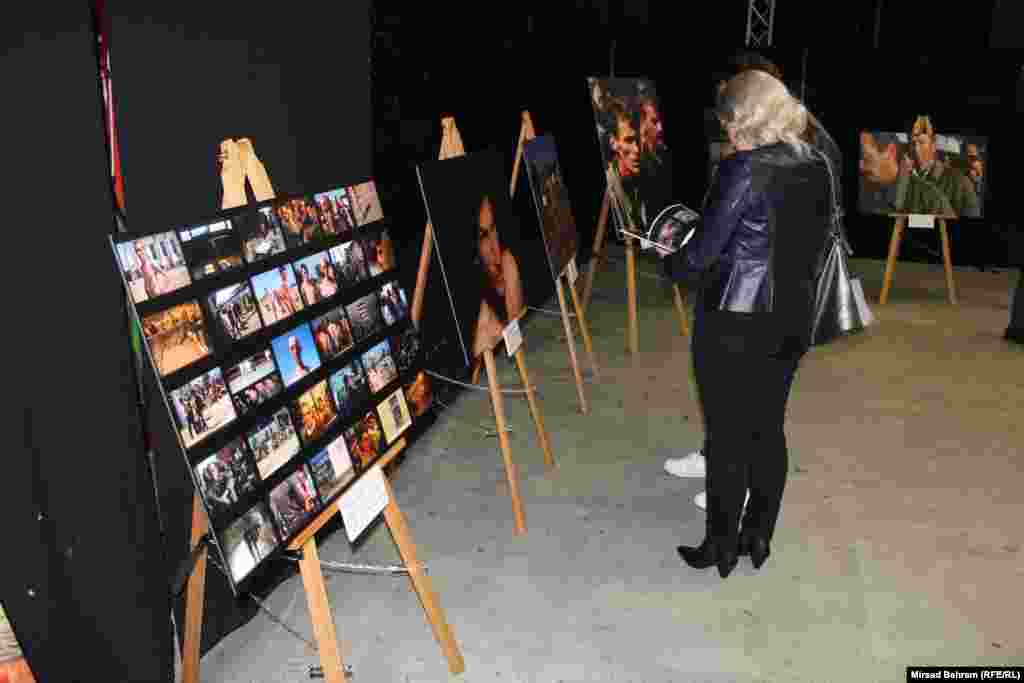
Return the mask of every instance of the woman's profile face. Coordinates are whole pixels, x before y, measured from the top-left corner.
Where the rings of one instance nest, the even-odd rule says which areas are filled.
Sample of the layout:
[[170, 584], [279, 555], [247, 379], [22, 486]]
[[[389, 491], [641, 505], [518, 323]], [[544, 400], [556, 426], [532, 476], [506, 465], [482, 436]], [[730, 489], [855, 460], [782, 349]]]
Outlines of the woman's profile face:
[[500, 244], [494, 217], [494, 213], [490, 201], [485, 199], [480, 208], [477, 233], [479, 254], [486, 269], [492, 272], [500, 272], [501, 256]]

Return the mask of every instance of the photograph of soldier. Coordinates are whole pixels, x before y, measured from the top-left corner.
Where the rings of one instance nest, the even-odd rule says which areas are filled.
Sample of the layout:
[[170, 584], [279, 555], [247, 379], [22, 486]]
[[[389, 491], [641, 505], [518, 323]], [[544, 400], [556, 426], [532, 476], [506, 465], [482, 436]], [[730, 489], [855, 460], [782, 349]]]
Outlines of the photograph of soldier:
[[426, 413], [432, 405], [433, 399], [431, 381], [428, 375], [424, 371], [419, 371], [413, 381], [405, 386], [405, 395], [409, 405], [412, 407], [412, 414], [416, 417], [420, 417]]
[[323, 435], [326, 430], [337, 418], [337, 412], [329, 392], [327, 380], [322, 380], [309, 389], [292, 402], [292, 412], [303, 443], [308, 444]]
[[391, 358], [388, 341], [385, 339], [368, 350], [362, 355], [362, 363], [367, 375], [371, 392], [376, 393], [385, 387], [397, 377], [397, 371], [393, 359]]
[[394, 324], [408, 315], [408, 305], [404, 291], [396, 281], [392, 281], [383, 286], [380, 293], [380, 299], [381, 311], [386, 325], [390, 325]]
[[309, 324], [303, 323], [273, 340], [271, 344], [275, 359], [286, 387], [291, 386], [318, 368], [321, 364]]
[[192, 283], [179, 240], [174, 231], [159, 234], [143, 237], [116, 245], [122, 269], [134, 302], [139, 303], [176, 290]]
[[232, 342], [246, 337], [262, 328], [262, 324], [254, 296], [248, 282], [243, 282], [215, 291], [206, 297], [207, 311], [213, 323], [212, 328], [218, 347], [227, 347]]
[[319, 507], [319, 503], [312, 479], [309, 474], [307, 467], [303, 465], [285, 479], [272, 490], [269, 497], [271, 510], [278, 528], [280, 536], [285, 539], [301, 529]]
[[380, 404], [377, 408], [386, 443], [391, 443], [411, 426], [412, 420], [403, 392], [402, 388], [398, 388]]
[[265, 503], [260, 502], [221, 533], [221, 543], [233, 580], [237, 583], [243, 579], [265, 558], [277, 547], [279, 540]]
[[307, 307], [336, 295], [338, 288], [333, 268], [328, 257], [328, 252], [324, 251], [296, 261], [294, 267], [298, 276], [299, 290]]
[[363, 249], [370, 277], [374, 277], [396, 267], [393, 245], [387, 231], [382, 231], [378, 237], [363, 240]]
[[326, 449], [315, 454], [310, 458], [309, 467], [316, 485], [321, 501], [326, 505], [355, 475], [355, 469], [342, 433], [328, 445]]
[[382, 209], [374, 181], [369, 181], [349, 188], [353, 201], [353, 206], [355, 213], [356, 221], [359, 226], [364, 226], [382, 219], [383, 215]]
[[196, 478], [199, 483], [202, 494], [213, 516], [224, 514], [246, 494], [254, 489], [259, 480], [254, 463], [248, 456], [247, 449], [242, 438], [238, 437], [213, 454], [201, 461], [195, 468]]
[[558, 160], [556, 145], [554, 137], [545, 135], [528, 141], [524, 144], [523, 151], [535, 205], [539, 215], [546, 252], [553, 277], [557, 279], [577, 252], [578, 237], [571, 205]]
[[325, 233], [337, 236], [347, 236], [351, 234], [356, 224], [354, 210], [348, 190], [343, 187], [314, 195], [314, 201], [319, 209], [321, 222]]
[[264, 480], [300, 451], [300, 443], [287, 407], [282, 407], [273, 415], [263, 421], [247, 433], [246, 439], [255, 460], [260, 477]]
[[198, 303], [193, 301], [177, 305], [164, 311], [151, 314], [143, 318], [142, 327], [155, 363], [161, 376], [166, 376], [211, 354], [210, 343], [204, 326], [203, 315]]
[[225, 384], [220, 368], [214, 368], [170, 393], [171, 401], [177, 417], [181, 436], [186, 448], [190, 447], [235, 420], [237, 414]]
[[330, 386], [340, 418], [346, 420], [355, 414], [370, 396], [367, 378], [359, 359], [353, 359], [351, 363], [332, 375], [330, 379]]
[[401, 334], [393, 335], [390, 339], [390, 343], [393, 357], [399, 374], [404, 374], [413, 368], [420, 346], [417, 332], [414, 326], [409, 326]]
[[362, 469], [366, 468], [372, 460], [380, 454], [381, 439], [382, 435], [378, 419], [372, 410], [367, 415], [345, 431], [345, 438], [349, 451], [360, 464]]
[[344, 306], [339, 307], [320, 317], [313, 320], [312, 325], [313, 334], [317, 349], [325, 361], [335, 358], [350, 349], [354, 343], [351, 325], [345, 315]]
[[345, 307], [351, 324], [356, 343], [360, 343], [372, 336], [384, 327], [378, 293], [372, 292]]
[[329, 251], [330, 257], [333, 263], [338, 283], [342, 288], [349, 288], [360, 282], [369, 278], [366, 260], [362, 246], [358, 241], [352, 240], [341, 245], [333, 247]]
[[285, 251], [286, 247], [283, 234], [275, 216], [269, 207], [265, 207], [256, 212], [244, 212], [234, 217], [233, 222], [242, 244], [243, 254], [246, 261], [251, 264]]
[[267, 326], [285, 319], [302, 310], [304, 306], [292, 266], [288, 263], [252, 277], [251, 280], [256, 299], [259, 303], [260, 311], [265, 326]]
[[311, 242], [322, 237], [323, 233], [314, 203], [304, 198], [297, 198], [276, 203], [271, 207], [272, 212], [281, 228], [286, 244], [290, 248]]
[[186, 261], [189, 265], [193, 280], [199, 280], [214, 274], [227, 271], [243, 265], [241, 241], [230, 220], [223, 220], [204, 225], [177, 230]]

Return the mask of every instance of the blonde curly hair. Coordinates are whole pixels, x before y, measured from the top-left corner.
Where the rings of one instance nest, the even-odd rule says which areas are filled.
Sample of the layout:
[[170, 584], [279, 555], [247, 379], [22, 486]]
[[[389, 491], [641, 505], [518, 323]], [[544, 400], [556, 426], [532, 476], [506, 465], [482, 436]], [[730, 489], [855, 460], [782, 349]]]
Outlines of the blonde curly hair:
[[794, 97], [780, 80], [761, 70], [750, 70], [741, 73], [732, 78], [719, 93], [716, 112], [723, 126], [734, 131], [737, 141], [755, 148], [780, 142], [787, 144], [802, 156], [810, 156], [812, 149], [804, 137], [811, 117], [803, 104]]

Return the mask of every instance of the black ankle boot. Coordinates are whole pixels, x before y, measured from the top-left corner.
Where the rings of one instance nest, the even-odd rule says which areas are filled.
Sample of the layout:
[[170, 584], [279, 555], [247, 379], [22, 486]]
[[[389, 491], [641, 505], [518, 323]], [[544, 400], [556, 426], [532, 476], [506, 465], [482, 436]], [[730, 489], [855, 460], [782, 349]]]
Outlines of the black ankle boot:
[[706, 538], [700, 547], [678, 546], [677, 551], [686, 564], [695, 569], [704, 569], [716, 564], [721, 578], [727, 578], [738, 562], [738, 555], [736, 550], [720, 550], [717, 545]]
[[770, 554], [770, 549], [768, 541], [762, 536], [752, 533], [741, 533], [739, 541], [739, 545], [738, 556], [750, 556], [754, 568], [759, 570]]

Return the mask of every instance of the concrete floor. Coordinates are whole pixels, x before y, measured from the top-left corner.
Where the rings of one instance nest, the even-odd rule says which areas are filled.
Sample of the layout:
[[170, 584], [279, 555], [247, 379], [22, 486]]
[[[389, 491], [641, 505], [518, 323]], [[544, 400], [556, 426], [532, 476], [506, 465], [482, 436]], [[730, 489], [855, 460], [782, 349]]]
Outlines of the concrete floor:
[[[690, 502], [704, 482], [670, 477], [661, 468], [664, 459], [701, 445], [700, 417], [689, 377], [688, 339], [680, 338], [668, 287], [656, 279], [657, 263], [644, 259], [639, 283], [641, 352], [633, 358], [624, 353], [625, 293], [622, 260], [609, 262], [600, 273], [590, 317], [603, 380], [587, 386], [592, 413], [580, 416], [558, 318], [535, 313], [525, 334], [530, 368], [542, 388], [542, 407], [560, 472], [548, 478], [525, 399], [506, 397], [514, 457], [520, 468], [528, 536], [515, 538], [497, 439], [482, 434], [494, 425], [487, 393], [464, 393], [414, 449], [392, 481], [465, 657], [466, 673], [452, 677], [405, 577], [327, 574], [343, 654], [358, 680], [369, 683], [488, 682], [903, 681], [907, 665], [1023, 664], [1021, 613], [1024, 442], [1018, 422], [1024, 413], [1024, 348], [1003, 341], [1016, 274], [957, 270], [960, 306], [946, 304], [942, 268], [901, 262], [888, 306], [872, 305], [878, 322], [867, 332], [812, 351], [798, 373], [789, 411], [790, 475], [772, 556], [759, 573], [745, 559], [728, 579], [682, 566], [674, 547], [702, 540], [705, 515]], [[303, 642], [262, 614], [219, 644], [201, 663], [205, 682], [303, 681], [316, 656]], [[356, 554], [340, 532], [321, 548], [322, 559], [387, 564], [399, 561], [386, 527], [380, 524]], [[296, 576], [273, 594], [266, 605], [307, 639], [312, 634], [300, 581]], [[883, 263], [854, 261], [870, 300], [877, 301]], [[500, 361], [502, 382], [519, 383], [514, 364]]]

